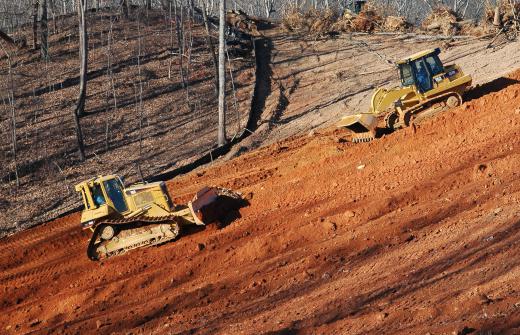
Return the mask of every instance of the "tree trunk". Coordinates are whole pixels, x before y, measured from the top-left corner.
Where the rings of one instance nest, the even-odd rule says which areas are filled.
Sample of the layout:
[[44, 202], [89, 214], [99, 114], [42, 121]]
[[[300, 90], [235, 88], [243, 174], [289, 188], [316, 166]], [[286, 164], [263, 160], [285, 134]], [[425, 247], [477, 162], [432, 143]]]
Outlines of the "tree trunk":
[[207, 36], [207, 43], [211, 54], [215, 72], [215, 91], [218, 95], [219, 87], [219, 73], [218, 62], [213, 43], [211, 36], [209, 24], [207, 14], [207, 10], [205, 2], [203, 0], [202, 5], [203, 18]]
[[49, 0], [49, 5], [51, 10], [53, 23], [53, 34], [56, 34], [58, 31], [56, 15], [56, 11], [55, 0]]
[[128, 0], [121, 0], [121, 5], [123, 14], [126, 19], [130, 18], [129, 17], [129, 13]]
[[186, 83], [184, 71], [184, 64], [183, 60], [184, 54], [184, 33], [182, 0], [181, 0], [180, 5], [180, 16], [178, 15], [177, 8], [177, 1], [175, 1], [174, 8], [174, 13], [176, 20], [176, 26], [177, 38], [179, 53], [179, 63], [181, 80], [183, 89], [186, 88]]
[[87, 88], [87, 77], [88, 55], [88, 39], [86, 22], [85, 18], [86, 10], [86, 0], [78, 0], [79, 35], [80, 39], [79, 53], [80, 57], [80, 89], [78, 99], [73, 115], [76, 131], [77, 140], [79, 156], [81, 161], [85, 160], [84, 144], [82, 132], [79, 118], [84, 115], [85, 104]]
[[493, 24], [498, 27], [502, 25], [501, 21], [500, 12], [500, 1], [497, 1], [497, 6], [496, 4], [494, 15], [494, 19]]
[[38, 14], [39, 4], [38, 0], [35, 0], [33, 4], [33, 13], [32, 11], [33, 23], [33, 49], [36, 50], [37, 50], [38, 46], [37, 40], [38, 28]]
[[222, 146], [226, 143], [225, 116], [225, 33], [226, 17], [225, 0], [220, 0], [219, 15], [219, 90], [218, 113], [218, 146]]
[[16, 186], [19, 187], [20, 185], [19, 180], [17, 158], [17, 144], [16, 121], [16, 116], [14, 96], [14, 82], [12, 72], [13, 67], [12, 66], [11, 55], [4, 50], [7, 56], [8, 66], [8, 72], [9, 88], [8, 97], [9, 105], [11, 113], [12, 129], [12, 143], [13, 155], [14, 169], [16, 182]]
[[48, 60], [48, 17], [47, 12], [48, 14], [47, 5], [47, 0], [42, 0], [41, 5], [42, 10], [41, 12], [42, 14], [40, 22], [40, 38], [41, 44], [40, 48], [41, 58], [44, 60]]

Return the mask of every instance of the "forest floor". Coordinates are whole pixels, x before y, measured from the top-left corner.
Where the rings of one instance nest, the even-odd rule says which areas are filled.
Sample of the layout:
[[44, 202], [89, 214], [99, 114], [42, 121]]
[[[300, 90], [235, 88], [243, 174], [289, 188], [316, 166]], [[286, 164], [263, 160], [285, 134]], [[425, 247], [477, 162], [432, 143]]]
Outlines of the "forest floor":
[[[12, 55], [16, 122], [17, 140], [17, 161], [20, 186], [16, 188], [12, 147], [12, 121], [10, 109], [5, 104], [0, 117], [0, 236], [49, 220], [80, 205], [81, 201], [74, 189], [75, 184], [97, 175], [118, 174], [133, 182], [139, 180], [139, 169], [146, 179], [159, 173], [185, 165], [207, 152], [215, 146], [217, 134], [218, 107], [214, 85], [214, 67], [207, 47], [205, 30], [201, 24], [185, 24], [186, 55], [182, 60], [188, 88], [183, 88], [180, 72], [180, 58], [175, 30], [164, 13], [152, 12], [139, 14], [131, 20], [114, 17], [102, 12], [96, 16], [91, 16], [89, 24], [89, 78], [87, 94], [86, 115], [80, 119], [85, 140], [87, 161], [79, 163], [75, 129], [72, 116], [79, 90], [79, 73], [78, 38], [76, 17], [58, 21], [58, 32], [50, 35], [49, 44], [50, 60], [46, 62], [40, 60], [39, 52], [28, 48], [20, 50]], [[227, 126], [229, 138], [244, 130], [249, 116], [255, 84], [255, 54], [237, 55], [229, 53], [236, 92], [234, 96], [229, 83]], [[7, 93], [11, 82], [8, 75], [7, 58], [3, 56], [0, 74], [0, 88]]]
[[[467, 45], [446, 52], [482, 85], [472, 90], [464, 105], [374, 141], [355, 145], [348, 142], [346, 132], [327, 126], [346, 110], [362, 109], [369, 90], [351, 95], [369, 84], [391, 82], [391, 75], [373, 57], [372, 52], [346, 51], [341, 62], [333, 59], [348, 39], [311, 43], [277, 36], [272, 49], [272, 83], [286, 99], [268, 95], [264, 112], [274, 112], [276, 123], [269, 118], [259, 120], [261, 134], [249, 136], [250, 147], [263, 146], [231, 160], [222, 160], [167, 182], [169, 192], [177, 202], [185, 202], [204, 185], [221, 185], [250, 195], [250, 206], [240, 209], [240, 217], [220, 230], [213, 224], [198, 232], [188, 232], [175, 242], [156, 247], [140, 249], [102, 262], [89, 261], [85, 253], [90, 234], [78, 228], [78, 212], [0, 240], [1, 331], [7, 333], [53, 334], [99, 333], [104, 334], [520, 334], [520, 292], [517, 285], [520, 274], [520, 181], [517, 168], [520, 161], [520, 73], [507, 68], [519, 65], [514, 43], [491, 52]], [[307, 58], [325, 63], [327, 55], [306, 56], [305, 43], [331, 49], [335, 70], [302, 71], [302, 77], [283, 79], [283, 74], [315, 66]], [[354, 41], [381, 39], [381, 51], [398, 56], [433, 45], [398, 42], [386, 37], [354, 37]], [[330, 109], [316, 107], [338, 94], [349, 94], [347, 104], [334, 104]], [[340, 68], [359, 88], [348, 92], [349, 81], [335, 79]], [[292, 70], [281, 54], [293, 49]], [[278, 140], [299, 131], [300, 135]], [[295, 86], [283, 86], [291, 79]], [[377, 70], [383, 73], [361, 74]]]

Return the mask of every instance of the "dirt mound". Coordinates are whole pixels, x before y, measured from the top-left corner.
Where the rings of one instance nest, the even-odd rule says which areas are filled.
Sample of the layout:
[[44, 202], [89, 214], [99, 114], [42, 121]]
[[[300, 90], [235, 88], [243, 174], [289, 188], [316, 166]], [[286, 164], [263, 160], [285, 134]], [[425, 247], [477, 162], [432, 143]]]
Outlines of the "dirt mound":
[[517, 306], [520, 294], [516, 288], [520, 271], [516, 255], [520, 252], [520, 232], [518, 210], [520, 203], [520, 182], [518, 178], [520, 119], [520, 72], [477, 88], [472, 92], [471, 101], [420, 124], [414, 129], [404, 129], [370, 143], [353, 145], [345, 141], [346, 134], [341, 130], [329, 129], [289, 139], [168, 182], [168, 189], [175, 199], [188, 198], [203, 185], [218, 185], [250, 194], [250, 206], [239, 211], [242, 217], [222, 230], [212, 225], [199, 232], [188, 232], [176, 242], [157, 247], [137, 250], [105, 262], [95, 263], [87, 260], [84, 250], [89, 236], [78, 228], [79, 215], [75, 214], [0, 240], [0, 281], [2, 289], [0, 327], [4, 333], [43, 333], [50, 334], [89, 333], [108, 334], [131, 333], [220, 334], [255, 333], [391, 334], [460, 333], [472, 329], [477, 333], [516, 333], [520, 318]]

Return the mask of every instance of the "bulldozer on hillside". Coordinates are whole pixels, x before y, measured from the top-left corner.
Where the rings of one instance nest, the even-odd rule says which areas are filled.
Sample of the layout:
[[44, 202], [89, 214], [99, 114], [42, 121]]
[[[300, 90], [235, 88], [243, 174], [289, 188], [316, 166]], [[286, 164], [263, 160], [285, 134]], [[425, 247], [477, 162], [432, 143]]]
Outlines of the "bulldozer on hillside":
[[80, 193], [85, 207], [81, 215], [81, 225], [83, 229], [90, 229], [93, 233], [87, 248], [87, 255], [92, 260], [98, 260], [121, 254], [129, 250], [141, 247], [161, 244], [174, 239], [180, 234], [182, 227], [189, 225], [203, 225], [219, 221], [231, 211], [236, 210], [244, 205], [244, 201], [239, 194], [228, 189], [213, 187], [205, 187], [196, 194], [193, 200], [184, 205], [174, 205], [169, 196], [164, 182], [144, 183], [139, 183], [125, 188], [121, 178], [115, 175], [107, 175], [87, 180], [75, 186], [76, 191]]
[[367, 142], [373, 140], [376, 136], [378, 127], [392, 131], [407, 126], [412, 122], [418, 122], [439, 112], [462, 104], [464, 93], [472, 86], [472, 76], [464, 74], [460, 67], [456, 65], [444, 65], [439, 58], [440, 48], [421, 51], [396, 63], [401, 83], [400, 87], [388, 89], [379, 87], [373, 94], [368, 112], [346, 116], [336, 126], [347, 128], [353, 132], [352, 142]]

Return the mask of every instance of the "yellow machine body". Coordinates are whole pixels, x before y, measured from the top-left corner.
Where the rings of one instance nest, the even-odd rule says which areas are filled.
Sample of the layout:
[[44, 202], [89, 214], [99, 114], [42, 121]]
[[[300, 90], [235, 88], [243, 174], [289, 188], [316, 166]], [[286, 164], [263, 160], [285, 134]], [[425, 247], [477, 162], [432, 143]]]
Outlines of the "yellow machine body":
[[472, 86], [472, 76], [464, 74], [460, 67], [456, 65], [443, 65], [439, 57], [440, 49], [429, 49], [413, 55], [396, 63], [401, 81], [401, 86], [389, 89], [383, 88], [377, 88], [371, 99], [370, 106], [367, 112], [344, 117], [336, 126], [350, 129], [354, 134], [354, 142], [366, 141], [375, 138], [375, 133], [381, 119], [385, 120], [385, 128], [395, 129], [407, 125], [412, 118], [421, 118], [448, 107], [456, 107], [462, 103], [463, 95]]
[[159, 244], [176, 238], [182, 226], [189, 225], [203, 225], [207, 222], [213, 222], [212, 214], [218, 212], [214, 207], [217, 199], [224, 196], [228, 198], [240, 199], [240, 195], [229, 190], [218, 188], [210, 188], [206, 187], [199, 191], [192, 201], [185, 205], [174, 205], [170, 199], [164, 182], [140, 183], [125, 188], [121, 178], [115, 175], [107, 175], [87, 180], [75, 186], [76, 191], [81, 194], [84, 206], [80, 221], [83, 229], [90, 229], [94, 232], [87, 250], [88, 257], [95, 260], [119, 254], [131, 249], [144, 246]]

